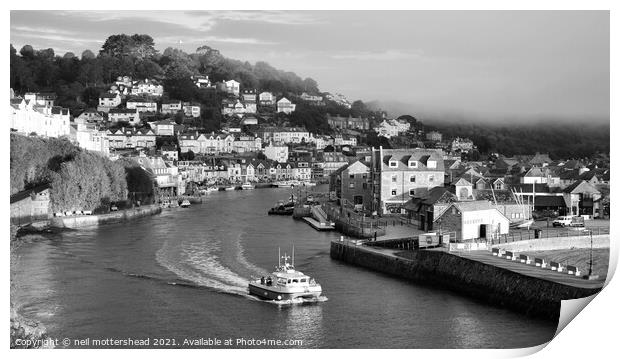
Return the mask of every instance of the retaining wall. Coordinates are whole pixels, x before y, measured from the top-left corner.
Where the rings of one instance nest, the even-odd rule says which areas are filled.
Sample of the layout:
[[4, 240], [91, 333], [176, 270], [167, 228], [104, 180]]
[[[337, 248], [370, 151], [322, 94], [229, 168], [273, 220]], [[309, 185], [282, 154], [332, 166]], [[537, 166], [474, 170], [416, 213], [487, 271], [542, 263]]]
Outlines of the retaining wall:
[[148, 216], [161, 213], [162, 208], [158, 205], [150, 205], [114, 212], [112, 212], [105, 214], [62, 217], [54, 217], [50, 219], [50, 226], [57, 228], [72, 228], [72, 229], [98, 225], [102, 224], [122, 222], [137, 218]]
[[423, 250], [406, 252], [407, 258], [395, 256], [377, 249], [371, 249], [362, 245], [348, 245], [344, 242], [333, 241], [331, 245], [330, 254], [332, 258], [416, 282], [451, 290], [486, 302], [490, 304], [508, 308], [529, 315], [555, 321], [559, 319], [561, 300], [586, 297], [601, 290], [573, 287], [545, 280], [527, 276], [501, 268], [457, 256], [445, 252]]
[[[492, 248], [501, 248], [510, 251], [520, 252], [521, 251], [537, 251], [556, 250], [578, 248], [591, 248], [590, 236], [581, 235], [583, 236], [548, 238], [527, 240], [512, 242], [491, 245]], [[592, 248], [610, 248], [610, 235], [606, 234], [607, 235], [592, 235]]]

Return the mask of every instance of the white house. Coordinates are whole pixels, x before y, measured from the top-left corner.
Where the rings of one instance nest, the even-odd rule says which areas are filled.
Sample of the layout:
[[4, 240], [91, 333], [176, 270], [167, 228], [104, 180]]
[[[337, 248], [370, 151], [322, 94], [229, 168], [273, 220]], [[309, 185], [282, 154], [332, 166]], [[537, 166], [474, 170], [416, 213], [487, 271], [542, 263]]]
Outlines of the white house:
[[134, 126], [140, 123], [139, 113], [137, 109], [120, 109], [114, 108], [109, 110], [108, 117], [109, 121], [113, 123], [120, 122], [127, 122], [131, 125]]
[[117, 93], [106, 93], [99, 96], [99, 105], [102, 109], [99, 111], [104, 111], [108, 109], [114, 108], [121, 104], [121, 98], [119, 94]]
[[131, 99], [127, 101], [126, 105], [127, 109], [134, 109], [138, 111], [138, 113], [150, 112], [154, 113], [157, 112], [157, 104], [155, 101], [144, 99]]
[[435, 219], [433, 227], [441, 230], [455, 233], [458, 240], [484, 239], [496, 239], [501, 235], [508, 234], [509, 228], [510, 220], [506, 217], [488, 201], [470, 201], [466, 202], [454, 202], [445, 208]]
[[164, 114], [175, 114], [178, 112], [183, 111], [183, 106], [181, 101], [163, 101], [161, 107], [161, 113]]
[[225, 81], [224, 83], [226, 90], [226, 92], [232, 94], [236, 96], [238, 96], [240, 91], [240, 83], [234, 80], [228, 80], [230, 81]]
[[267, 158], [274, 161], [279, 162], [286, 162], [288, 159], [288, 147], [286, 146], [276, 146], [270, 143], [269, 145], [264, 148], [264, 153]]
[[284, 97], [277, 102], [277, 112], [282, 112], [288, 114], [289, 114], [295, 111], [296, 105], [291, 102], [291, 101]]
[[185, 115], [185, 116], [190, 117], [196, 118], [200, 117], [201, 113], [201, 108], [199, 104], [193, 104], [189, 102], [184, 102], [183, 104], [183, 108]]
[[275, 103], [276, 98], [275, 97], [271, 92], [261, 92], [259, 95], [259, 104], [263, 106], [273, 106]]
[[24, 134], [28, 134], [35, 133], [40, 136], [53, 137], [69, 136], [71, 131], [70, 122], [70, 114], [68, 109], [63, 108], [56, 106], [52, 107], [36, 105], [34, 101], [20, 98], [12, 98], [10, 102], [9, 112], [11, 129]]
[[109, 155], [109, 143], [106, 131], [104, 130], [100, 130], [96, 124], [90, 123], [78, 123], [76, 126], [76, 140], [79, 147], [87, 150], [99, 152], [106, 155]]

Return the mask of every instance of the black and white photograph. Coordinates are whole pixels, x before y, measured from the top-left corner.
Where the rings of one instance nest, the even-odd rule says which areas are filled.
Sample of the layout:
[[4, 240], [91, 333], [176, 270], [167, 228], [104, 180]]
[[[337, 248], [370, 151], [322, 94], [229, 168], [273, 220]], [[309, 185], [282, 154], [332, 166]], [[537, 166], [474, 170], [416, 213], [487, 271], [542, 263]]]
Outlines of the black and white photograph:
[[[174, 10], [120, 8], [90, 10], [59, 3], [66, 10], [7, 9], [10, 31], [10, 99], [7, 142], [10, 196], [10, 271], [10, 353], [23, 349], [234, 349], [245, 355], [245, 349], [497, 349], [544, 348], [581, 310], [568, 311], [567, 302], [590, 301], [605, 288], [615, 270], [610, 217], [611, 20], [609, 7], [597, 9], [299, 9], [227, 10], [180, 2]], [[606, 328], [578, 327], [593, 338]]]

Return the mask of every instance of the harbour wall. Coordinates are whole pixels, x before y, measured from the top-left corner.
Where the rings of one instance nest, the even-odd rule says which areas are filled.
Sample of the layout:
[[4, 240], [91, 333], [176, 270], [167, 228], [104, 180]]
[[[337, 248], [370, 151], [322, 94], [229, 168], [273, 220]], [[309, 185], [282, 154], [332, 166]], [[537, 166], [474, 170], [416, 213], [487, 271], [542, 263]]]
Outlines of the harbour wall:
[[[492, 248], [500, 248], [505, 250], [517, 252], [528, 251], [541, 251], [586, 248], [590, 249], [591, 245], [590, 236], [581, 235], [581, 236], [549, 238], [526, 240], [492, 245]], [[592, 248], [610, 248], [610, 235], [606, 234], [604, 235], [592, 235]]]
[[63, 217], [54, 217], [50, 219], [50, 226], [56, 228], [69, 228], [73, 229], [91, 226], [96, 226], [102, 224], [123, 222], [137, 218], [144, 217], [161, 213], [162, 209], [159, 205], [150, 205], [103, 214], [89, 215]]
[[453, 255], [446, 252], [422, 250], [406, 252], [407, 258], [396, 256], [388, 252], [359, 245], [348, 244], [345, 242], [331, 241], [330, 255], [332, 258], [418, 283], [451, 290], [497, 306], [504, 307], [528, 315], [555, 321], [559, 319], [561, 300], [580, 298], [597, 293], [601, 289], [578, 288], [528, 276], [466, 258]]

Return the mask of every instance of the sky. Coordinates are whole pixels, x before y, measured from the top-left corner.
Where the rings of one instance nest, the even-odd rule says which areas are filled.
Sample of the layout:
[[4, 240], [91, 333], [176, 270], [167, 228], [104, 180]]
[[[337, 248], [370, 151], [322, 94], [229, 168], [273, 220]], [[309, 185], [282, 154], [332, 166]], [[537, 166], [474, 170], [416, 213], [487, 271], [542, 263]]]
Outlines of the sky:
[[97, 53], [107, 36], [120, 33], [152, 35], [160, 52], [171, 45], [190, 53], [203, 44], [218, 49], [226, 57], [252, 62], [265, 61], [278, 68], [316, 79], [322, 91], [342, 93], [351, 100], [378, 101], [386, 108], [427, 116], [454, 116], [501, 121], [525, 119], [543, 119], [609, 121], [610, 97], [610, 24], [608, 11], [95, 11], [10, 11], [10, 41], [18, 50], [27, 43], [36, 49], [52, 47], [58, 55], [70, 51], [79, 56], [85, 48]]

